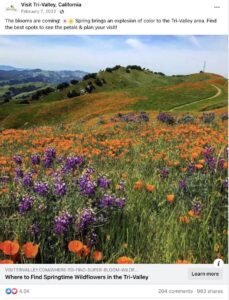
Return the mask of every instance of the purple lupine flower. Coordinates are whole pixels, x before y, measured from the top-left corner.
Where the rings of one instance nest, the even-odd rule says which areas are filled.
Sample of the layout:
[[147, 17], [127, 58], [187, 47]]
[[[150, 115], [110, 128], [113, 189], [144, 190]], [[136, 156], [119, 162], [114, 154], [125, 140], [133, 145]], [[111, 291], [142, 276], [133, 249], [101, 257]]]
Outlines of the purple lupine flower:
[[160, 170], [160, 175], [162, 179], [167, 179], [169, 175], [169, 170], [166, 168]]
[[210, 171], [212, 171], [216, 168], [216, 164], [217, 160], [215, 157], [211, 157], [211, 158], [206, 159], [206, 163]]
[[91, 233], [86, 236], [86, 241], [87, 245], [91, 248], [97, 244], [98, 237], [96, 233]]
[[20, 202], [19, 207], [19, 212], [20, 214], [24, 214], [31, 209], [33, 201], [34, 201], [33, 198], [32, 198], [28, 196], [24, 197], [23, 197]]
[[0, 176], [0, 181], [2, 185], [3, 183], [3, 185], [8, 182], [9, 182], [9, 176], [5, 174], [1, 175]]
[[197, 203], [193, 204], [193, 205], [191, 209], [193, 211], [194, 215], [199, 216], [201, 213], [202, 209], [202, 205], [200, 203]]
[[61, 164], [65, 161], [65, 157], [63, 156], [61, 156], [57, 158], [57, 162], [60, 164]]
[[170, 125], [174, 125], [176, 123], [175, 118], [171, 115], [167, 113], [159, 113], [158, 117], [157, 115], [157, 120], [167, 124]]
[[82, 211], [82, 212], [77, 219], [77, 221], [76, 225], [78, 230], [83, 230], [87, 228], [89, 226], [94, 223], [96, 219], [95, 216], [95, 212], [90, 208], [84, 208]]
[[179, 188], [181, 191], [185, 191], [187, 187], [187, 183], [186, 183], [185, 179], [181, 179], [179, 182]]
[[205, 158], [207, 159], [212, 157], [214, 151], [212, 147], [209, 147], [205, 149], [203, 153]]
[[86, 173], [89, 174], [93, 174], [95, 172], [93, 168], [92, 167], [88, 167], [86, 170]]
[[103, 208], [109, 208], [113, 206], [114, 202], [114, 200], [115, 200], [113, 196], [106, 194], [101, 198], [100, 203], [100, 207]]
[[23, 170], [20, 168], [16, 168], [15, 171], [15, 179], [23, 178]]
[[225, 169], [224, 168], [225, 159], [221, 157], [220, 157], [218, 161], [218, 168], [221, 170]]
[[118, 120], [126, 122], [142, 122], [147, 122], [149, 121], [149, 117], [147, 113], [145, 112], [140, 112], [139, 114], [135, 113], [129, 113], [125, 114], [119, 113], [115, 116], [117, 116], [117, 118], [113, 118], [110, 120], [114, 121], [118, 121]]
[[114, 206], [117, 208], [124, 208], [126, 201], [127, 200], [123, 197], [121, 198], [115, 198], [114, 202]]
[[56, 150], [53, 148], [47, 148], [45, 152], [45, 156], [52, 158], [55, 158], [56, 156]]
[[228, 189], [228, 179], [226, 179], [223, 184], [224, 188], [227, 189]]
[[188, 166], [188, 172], [191, 176], [195, 171], [195, 164], [191, 162]]
[[21, 165], [22, 163], [22, 157], [19, 155], [15, 155], [13, 158], [13, 159], [17, 165]]
[[59, 216], [55, 217], [54, 222], [54, 232], [58, 235], [60, 235], [64, 233], [68, 230], [70, 223], [72, 219], [71, 215], [66, 211], [62, 213]]
[[35, 182], [34, 191], [40, 196], [46, 196], [48, 193], [48, 184], [44, 182], [37, 182], [36, 184]]
[[54, 189], [54, 191], [57, 196], [63, 196], [65, 195], [67, 191], [65, 182], [61, 182], [60, 180], [56, 180], [56, 182], [54, 186], [55, 191]]
[[56, 156], [56, 150], [53, 148], [50, 148], [46, 149], [43, 161], [45, 168], [49, 168], [52, 165], [53, 161]]
[[124, 181], [122, 181], [118, 184], [117, 189], [118, 190], [122, 192], [126, 191], [125, 190], [125, 185], [126, 185]]
[[64, 167], [64, 171], [69, 172], [75, 169], [81, 164], [82, 164], [84, 160], [83, 157], [77, 156], [75, 157], [68, 157], [66, 158], [66, 162]]
[[33, 184], [32, 174], [29, 172], [25, 174], [22, 181], [24, 186], [27, 187], [31, 187]]
[[50, 168], [53, 162], [53, 158], [51, 157], [45, 156], [43, 160], [44, 167], [46, 168]]
[[37, 154], [35, 154], [31, 156], [31, 161], [33, 165], [39, 165], [40, 163], [40, 156]]
[[95, 182], [96, 181], [91, 180], [90, 175], [90, 174], [85, 173], [87, 174], [82, 175], [79, 180], [78, 182], [79, 184], [79, 189], [81, 194], [87, 196], [93, 196], [95, 194], [96, 186], [97, 186]]
[[203, 154], [204, 154], [205, 160], [209, 170], [212, 171], [216, 168], [216, 165], [217, 159], [214, 157], [213, 156], [214, 151], [212, 147], [207, 147], [209, 148], [206, 148]]
[[37, 223], [33, 223], [30, 228], [33, 235], [37, 235], [40, 231], [40, 228], [38, 224]]
[[106, 176], [101, 176], [103, 177], [98, 177], [97, 182], [98, 186], [106, 190], [107, 189], [108, 189], [111, 183], [111, 180], [106, 178]]

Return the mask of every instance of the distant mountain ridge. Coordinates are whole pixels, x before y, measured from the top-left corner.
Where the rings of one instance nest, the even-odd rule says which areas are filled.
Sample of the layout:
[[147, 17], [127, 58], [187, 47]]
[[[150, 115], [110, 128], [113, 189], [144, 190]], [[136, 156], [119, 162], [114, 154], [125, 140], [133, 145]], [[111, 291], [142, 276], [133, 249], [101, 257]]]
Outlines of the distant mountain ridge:
[[26, 69], [24, 68], [17, 68], [12, 66], [6, 65], [0, 65], [0, 70], [5, 71], [9, 71], [16, 70], [21, 71]]
[[0, 85], [9, 84], [21, 84], [31, 82], [42, 82], [46, 83], [57, 84], [65, 81], [69, 81], [73, 79], [80, 80], [88, 73], [80, 70], [70, 71], [63, 70], [59, 71], [53, 71], [38, 69], [40, 68], [34, 69], [28, 69], [16, 68], [12, 66], [4, 65], [0, 65]]

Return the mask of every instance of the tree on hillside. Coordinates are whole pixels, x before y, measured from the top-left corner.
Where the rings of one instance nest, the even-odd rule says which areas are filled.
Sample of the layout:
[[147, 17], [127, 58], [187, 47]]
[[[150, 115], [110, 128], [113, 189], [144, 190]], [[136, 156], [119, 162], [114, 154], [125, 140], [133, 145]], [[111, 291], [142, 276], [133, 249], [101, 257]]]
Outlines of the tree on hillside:
[[67, 95], [68, 98], [71, 98], [80, 96], [80, 92], [78, 92], [74, 90], [70, 91], [69, 91]]
[[68, 87], [69, 87], [69, 83], [65, 82], [58, 84], [57, 87], [58, 90], [62, 90]]
[[89, 82], [85, 89], [86, 91], [86, 92], [90, 93], [94, 91], [92, 90], [95, 90], [95, 86], [91, 83], [93, 82]]
[[97, 73], [88, 73], [90, 74], [86, 74], [83, 78], [83, 80], [94, 79], [96, 79], [97, 75]]
[[142, 67], [137, 65], [129, 65], [125, 68], [128, 69], [136, 70], [143, 71]]
[[79, 80], [76, 80], [74, 79], [69, 82], [73, 85], [75, 85], [79, 83]]

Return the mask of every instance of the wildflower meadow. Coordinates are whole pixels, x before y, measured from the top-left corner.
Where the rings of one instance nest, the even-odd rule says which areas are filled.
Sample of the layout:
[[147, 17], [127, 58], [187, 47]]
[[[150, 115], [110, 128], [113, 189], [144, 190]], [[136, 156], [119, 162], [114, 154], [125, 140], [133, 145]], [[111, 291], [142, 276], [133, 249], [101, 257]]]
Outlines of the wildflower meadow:
[[227, 117], [221, 113], [198, 113], [192, 114], [182, 113], [122, 111], [95, 117], [91, 122], [75, 122], [45, 126], [36, 126], [26, 129], [5, 129], [0, 132], [0, 263], [165, 263], [211, 263], [218, 257], [228, 262], [228, 219], [227, 194], [228, 190], [227, 171]]

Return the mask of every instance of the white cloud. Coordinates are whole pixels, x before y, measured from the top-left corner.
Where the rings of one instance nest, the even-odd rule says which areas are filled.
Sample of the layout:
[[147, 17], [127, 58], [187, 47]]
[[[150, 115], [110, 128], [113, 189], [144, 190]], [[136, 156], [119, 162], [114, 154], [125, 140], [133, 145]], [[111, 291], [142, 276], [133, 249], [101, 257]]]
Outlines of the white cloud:
[[126, 40], [126, 44], [135, 49], [141, 49], [145, 46], [144, 45], [142, 42], [137, 39], [131, 38], [130, 38]]

